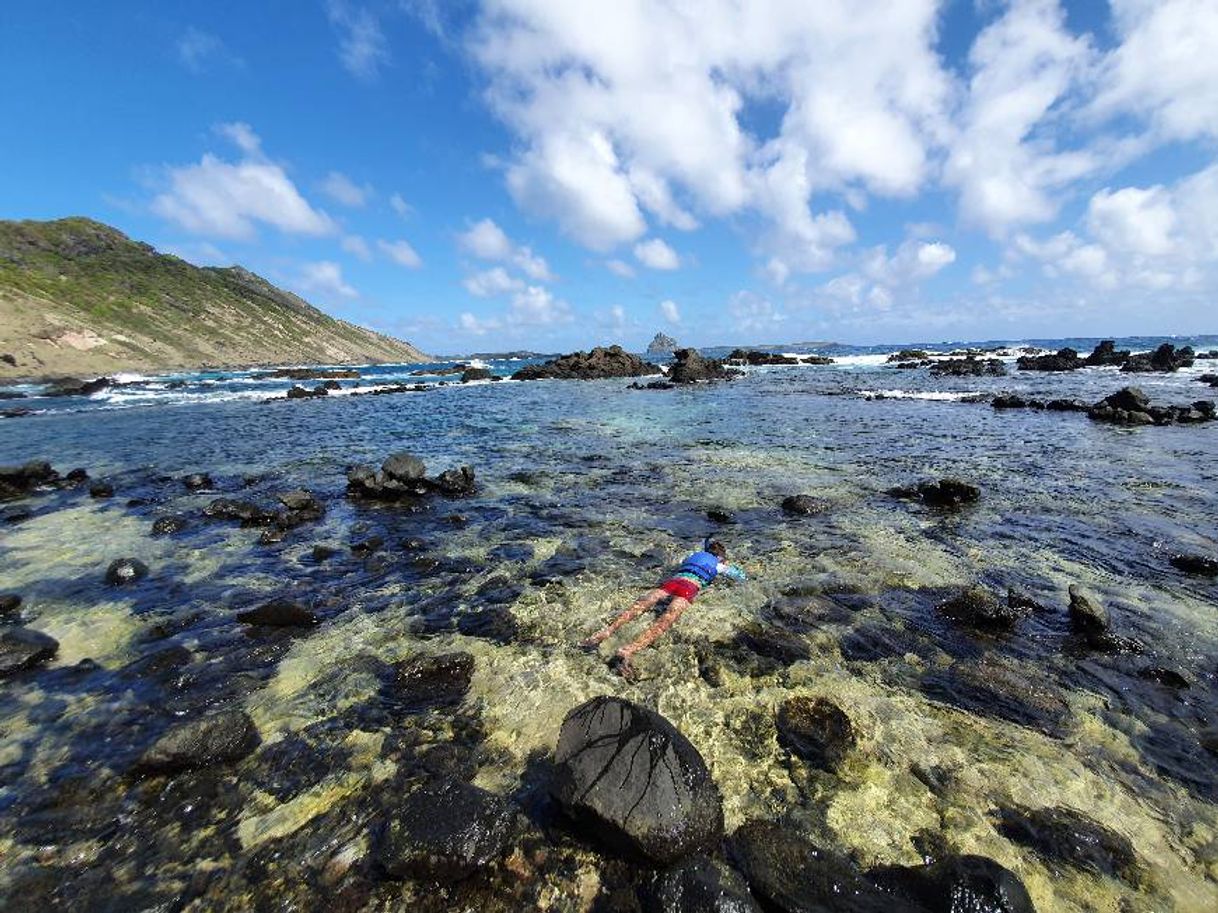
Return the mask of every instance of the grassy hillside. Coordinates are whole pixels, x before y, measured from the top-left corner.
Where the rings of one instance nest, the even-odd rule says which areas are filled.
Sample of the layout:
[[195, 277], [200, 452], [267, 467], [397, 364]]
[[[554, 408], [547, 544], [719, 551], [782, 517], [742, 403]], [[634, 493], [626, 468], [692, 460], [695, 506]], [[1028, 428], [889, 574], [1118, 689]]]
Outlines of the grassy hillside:
[[0, 221], [0, 357], [0, 377], [54, 374], [101, 374], [123, 370], [148, 370], [260, 364], [406, 362], [426, 360], [426, 356], [408, 343], [329, 317], [298, 297], [239, 267], [201, 268], [132, 240], [109, 226], [82, 217], [46, 222]]

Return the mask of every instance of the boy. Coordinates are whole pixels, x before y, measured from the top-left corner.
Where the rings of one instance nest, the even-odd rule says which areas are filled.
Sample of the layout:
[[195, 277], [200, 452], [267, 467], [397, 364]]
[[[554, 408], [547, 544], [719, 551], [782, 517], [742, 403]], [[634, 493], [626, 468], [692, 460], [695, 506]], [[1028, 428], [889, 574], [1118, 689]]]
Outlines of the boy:
[[607, 626], [581, 643], [582, 648], [592, 650], [622, 627], [664, 599], [671, 599], [668, 608], [649, 628], [633, 641], [617, 650], [611, 664], [621, 676], [629, 681], [635, 680], [636, 675], [630, 661], [633, 655], [649, 646], [667, 631], [693, 602], [702, 587], [710, 585], [720, 573], [734, 580], [747, 580], [745, 572], [737, 566], [726, 564], [727, 550], [722, 544], [707, 537], [702, 550], [688, 556], [673, 575], [645, 594]]

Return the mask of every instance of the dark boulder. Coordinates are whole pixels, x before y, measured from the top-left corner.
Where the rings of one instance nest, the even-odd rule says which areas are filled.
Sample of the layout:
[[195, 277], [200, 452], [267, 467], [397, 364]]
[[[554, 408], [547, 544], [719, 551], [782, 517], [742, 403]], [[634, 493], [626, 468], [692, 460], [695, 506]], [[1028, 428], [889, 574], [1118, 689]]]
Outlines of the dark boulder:
[[153, 524], [152, 529], [152, 534], [156, 536], [171, 535], [180, 532], [185, 529], [188, 525], [187, 519], [179, 515], [170, 515], [158, 518]]
[[315, 495], [303, 489], [295, 489], [279, 495], [279, 501], [289, 512], [320, 512], [321, 506]]
[[1213, 577], [1218, 575], [1218, 559], [1197, 554], [1175, 554], [1170, 559], [1170, 563], [1177, 569], [1192, 575]]
[[676, 388], [675, 384], [665, 381], [653, 381], [646, 384], [642, 384], [637, 382], [630, 384], [627, 389], [634, 390], [671, 390]]
[[1059, 689], [1042, 675], [1026, 670], [1012, 661], [988, 654], [977, 661], [957, 660], [947, 670], [928, 673], [922, 681], [923, 689], [928, 696], [976, 714], [1010, 722], [1040, 731], [1055, 738], [1063, 737], [1069, 726], [1070, 708]]
[[792, 754], [801, 758], [813, 766], [828, 771], [835, 771], [857, 743], [852, 723], [844, 711], [829, 699], [797, 696], [786, 700], [777, 708], [776, 723], [779, 743]]
[[1045, 404], [1041, 401], [1032, 399], [1030, 400], [1016, 394], [1001, 394], [994, 397], [991, 401], [991, 407], [997, 410], [1020, 409], [1026, 409], [1028, 408], [1039, 409], [1045, 408]]
[[1035, 809], [1010, 807], [999, 809], [996, 814], [998, 831], [1006, 838], [1031, 849], [1050, 862], [1060, 863], [1103, 876], [1111, 876], [1137, 881], [1139, 866], [1136, 853], [1129, 839], [1099, 824], [1078, 811], [1062, 807]]
[[298, 601], [286, 598], [277, 598], [256, 607], [238, 612], [236, 617], [239, 622], [248, 625], [274, 627], [302, 627], [316, 625], [320, 620], [316, 614]]
[[719, 507], [711, 507], [706, 510], [706, 514], [707, 518], [714, 522], [727, 525], [734, 524], [737, 522], [734, 514], [725, 508]]
[[1033, 903], [1021, 880], [1012, 872], [990, 858], [973, 855], [949, 856], [925, 866], [886, 866], [871, 870], [867, 876], [894, 900], [926, 913], [1036, 913]]
[[791, 632], [777, 626], [769, 626], [757, 623], [750, 623], [739, 630], [733, 638], [732, 645], [735, 651], [743, 651], [776, 664], [781, 667], [786, 667], [811, 658], [811, 651], [806, 642]]
[[555, 754], [555, 771], [550, 790], [564, 811], [581, 830], [622, 852], [667, 865], [701, 848], [716, 844], [724, 832], [721, 797], [699, 752], [674, 726], [656, 712], [619, 698], [601, 696], [572, 709], [563, 722]]
[[260, 377], [297, 380], [356, 379], [362, 377], [358, 370], [350, 369], [283, 368], [260, 373]]
[[29, 494], [42, 486], [51, 485], [59, 481], [59, 475], [47, 461], [32, 461], [18, 466], [0, 466], [0, 501], [12, 500]]
[[1007, 599], [1001, 600], [984, 588], [972, 587], [939, 604], [937, 608], [940, 613], [949, 618], [975, 628], [984, 629], [1010, 629], [1020, 620], [1030, 614], [1023, 601]]
[[323, 385], [319, 385], [311, 389], [298, 385], [294, 385], [285, 393], [285, 398], [289, 400], [294, 400], [307, 399], [328, 396], [330, 392], [328, 388]]
[[721, 361], [705, 358], [693, 348], [678, 349], [674, 354], [675, 360], [668, 373], [668, 380], [675, 384], [688, 384], [697, 382], [726, 379], [732, 376]]
[[823, 513], [828, 509], [828, 502], [806, 494], [790, 495], [782, 500], [781, 507], [784, 513], [799, 516], [806, 516]]
[[433, 479], [429, 480], [430, 487], [441, 494], [451, 497], [468, 496], [476, 491], [475, 474], [471, 467], [467, 466], [449, 469], [442, 472]]
[[790, 826], [756, 820], [744, 823], [731, 837], [730, 848], [733, 859], [745, 877], [753, 894], [768, 908], [786, 913], [926, 913], [912, 904], [906, 904], [869, 883], [853, 863], [843, 855], [818, 847], [798, 834]]
[[388, 811], [389, 820], [382, 825], [376, 839], [375, 858], [381, 870], [390, 877], [452, 883], [486, 870], [511, 852], [523, 828], [520, 817], [507, 801], [485, 790], [464, 782], [448, 780], [428, 783], [409, 793], [399, 804]]
[[394, 663], [394, 680], [392, 686], [393, 701], [398, 709], [410, 713], [459, 704], [468, 692], [474, 668], [474, 657], [468, 652], [451, 652], [442, 654], [417, 656]]
[[12, 593], [0, 594], [0, 620], [16, 614], [19, 610], [23, 601], [20, 595]]
[[0, 678], [30, 669], [53, 658], [57, 652], [59, 644], [55, 639], [41, 632], [21, 627], [0, 627]]
[[314, 561], [320, 563], [328, 560], [339, 553], [339, 549], [334, 547], [322, 544], [317, 544], [313, 546], [311, 555]]
[[175, 725], [146, 750], [135, 766], [135, 772], [142, 774], [170, 774], [238, 761], [253, 752], [261, 741], [252, 719], [241, 710], [223, 710], [202, 717]]
[[662, 373], [659, 367], [625, 351], [619, 346], [597, 347], [588, 352], [576, 352], [539, 365], [529, 365], [512, 375], [514, 380], [559, 379], [595, 379], [652, 375]]
[[644, 893], [643, 913], [761, 913], [761, 909], [749, 893], [748, 887], [741, 875], [721, 861], [704, 855], [696, 855], [659, 874], [650, 889]]
[[926, 360], [929, 353], [924, 350], [918, 349], [903, 349], [895, 353], [890, 354], [886, 360], [889, 363], [895, 363]]
[[104, 499], [113, 497], [115, 491], [112, 483], [105, 481], [95, 481], [90, 486], [89, 493], [92, 498], [99, 499]]
[[76, 378], [66, 377], [52, 380], [40, 395], [51, 397], [78, 396], [91, 396], [114, 385], [113, 379], [106, 377], [101, 377], [86, 381]]
[[385, 542], [384, 537], [377, 535], [373, 535], [351, 542], [350, 549], [353, 554], [360, 556], [365, 556], [370, 555], [378, 551], [384, 546]]
[[800, 358], [776, 353], [736, 348], [728, 355], [725, 361], [731, 364], [736, 364], [754, 366], [779, 365], [796, 365], [800, 363]]
[[1072, 627], [1076, 632], [1088, 637], [1096, 637], [1104, 635], [1108, 630], [1110, 623], [1109, 613], [1103, 604], [1093, 599], [1074, 584], [1068, 587], [1069, 599], [1069, 616]]
[[397, 482], [409, 482], [422, 479], [425, 475], [426, 468], [422, 460], [407, 451], [400, 451], [389, 456], [382, 464], [381, 469], [387, 478]]
[[181, 479], [184, 485], [188, 490], [195, 491], [214, 488], [214, 484], [212, 479], [208, 473], [192, 473]]
[[928, 506], [949, 509], [955, 509], [980, 500], [980, 489], [976, 486], [958, 479], [946, 478], [936, 481], [927, 481], [908, 486], [902, 486], [890, 490], [889, 494], [894, 497], [907, 500], [919, 500]]
[[1005, 364], [998, 358], [982, 359], [970, 355], [963, 358], [951, 358], [937, 361], [929, 368], [931, 376], [949, 376], [962, 377], [985, 376], [1006, 376], [1007, 372]]
[[1153, 372], [1170, 373], [1193, 365], [1196, 357], [1194, 350], [1187, 346], [1178, 349], [1170, 343], [1164, 343], [1152, 352], [1133, 355], [1126, 360], [1121, 369], [1125, 372], [1136, 373], [1146, 373]]
[[495, 378], [493, 372], [486, 368], [470, 367], [463, 371], [460, 379], [462, 383], [468, 383], [473, 381], [492, 380]]
[[1091, 408], [1088, 404], [1076, 399], [1053, 399], [1045, 403], [1044, 407], [1047, 411], [1058, 412], [1087, 412]]
[[108, 567], [105, 576], [105, 582], [111, 586], [123, 586], [139, 581], [148, 575], [149, 569], [147, 565], [135, 558], [123, 558], [114, 560]]
[[1064, 348], [1053, 354], [1034, 356], [1022, 356], [1017, 361], [1019, 369], [1026, 371], [1059, 372], [1073, 371], [1084, 367], [1086, 363], [1079, 356], [1078, 352], [1071, 348]]
[[242, 526], [256, 526], [269, 525], [276, 520], [276, 514], [250, 502], [226, 498], [217, 498], [212, 501], [204, 508], [203, 513], [206, 518], [218, 520], [239, 521]]
[[1117, 351], [1113, 340], [1105, 340], [1098, 343], [1084, 361], [1086, 366], [1122, 366], [1129, 358], [1131, 353], [1127, 350]]

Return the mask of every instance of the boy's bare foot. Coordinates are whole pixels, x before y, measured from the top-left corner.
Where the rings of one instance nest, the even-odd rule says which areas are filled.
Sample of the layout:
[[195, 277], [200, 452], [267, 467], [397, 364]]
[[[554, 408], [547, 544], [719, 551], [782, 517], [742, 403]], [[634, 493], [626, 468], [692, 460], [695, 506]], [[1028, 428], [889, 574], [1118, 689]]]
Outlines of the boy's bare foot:
[[627, 682], [634, 683], [638, 681], [639, 676], [628, 657], [616, 654], [610, 662], [610, 668], [623, 678]]

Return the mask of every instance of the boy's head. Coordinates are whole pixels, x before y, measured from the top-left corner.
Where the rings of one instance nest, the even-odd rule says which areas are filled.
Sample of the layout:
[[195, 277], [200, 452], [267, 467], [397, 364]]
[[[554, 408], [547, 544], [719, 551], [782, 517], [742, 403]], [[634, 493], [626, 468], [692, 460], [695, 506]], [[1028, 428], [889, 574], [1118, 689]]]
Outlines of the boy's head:
[[727, 556], [727, 550], [723, 544], [717, 541], [711, 541], [706, 544], [705, 549], [707, 552], [714, 555], [721, 560], [725, 560]]

